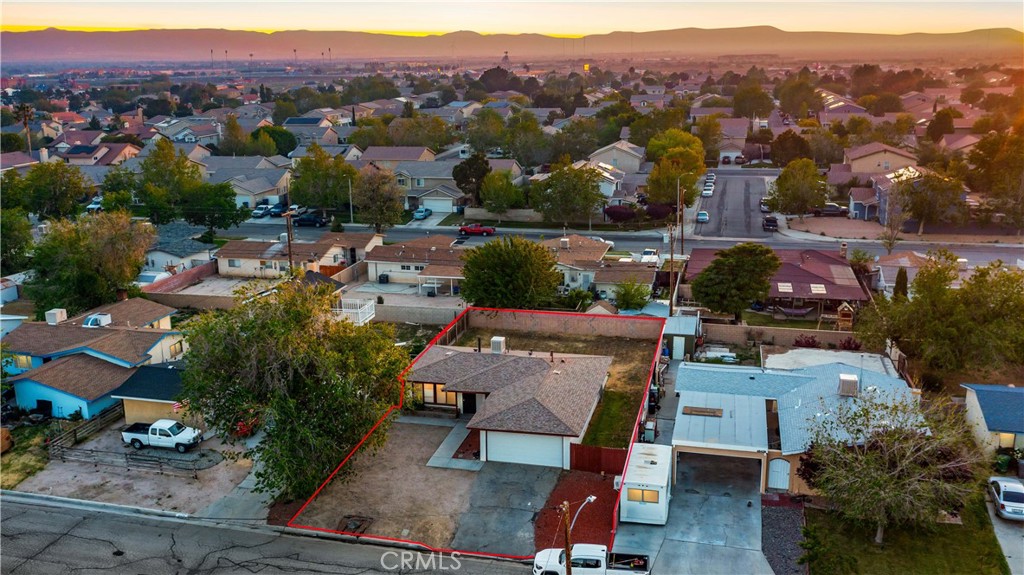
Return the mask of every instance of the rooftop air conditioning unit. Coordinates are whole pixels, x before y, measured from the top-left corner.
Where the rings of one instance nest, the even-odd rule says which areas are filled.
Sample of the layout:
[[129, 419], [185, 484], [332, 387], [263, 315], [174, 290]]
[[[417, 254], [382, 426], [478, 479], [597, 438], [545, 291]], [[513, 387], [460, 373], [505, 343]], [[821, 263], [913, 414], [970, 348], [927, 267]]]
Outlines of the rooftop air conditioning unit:
[[45, 318], [48, 325], [56, 325], [67, 320], [67, 313], [66, 309], [60, 308], [56, 308], [45, 312]]
[[98, 313], [87, 316], [83, 322], [82, 327], [95, 328], [107, 326], [111, 323], [111, 315], [108, 313]]
[[564, 237], [560, 239], [560, 245], [561, 249], [569, 249], [570, 247], [570, 242], [569, 238]]
[[491, 340], [491, 350], [492, 354], [501, 354], [505, 353], [506, 349], [506, 341], [505, 337], [499, 336], [494, 336]]

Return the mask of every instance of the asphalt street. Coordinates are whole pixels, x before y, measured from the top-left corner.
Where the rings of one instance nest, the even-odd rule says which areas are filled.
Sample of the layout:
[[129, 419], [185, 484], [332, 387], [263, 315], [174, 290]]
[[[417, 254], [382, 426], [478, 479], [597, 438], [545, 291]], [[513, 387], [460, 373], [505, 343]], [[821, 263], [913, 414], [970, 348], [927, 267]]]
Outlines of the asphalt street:
[[221, 527], [175, 519], [109, 513], [91, 509], [46, 506], [13, 502], [8, 499], [0, 507], [2, 546], [0, 570], [3, 574], [130, 573], [161, 574], [310, 573], [351, 574], [380, 573], [401, 573], [516, 574], [530, 572], [528, 565], [448, 555], [414, 553], [393, 548], [229, 527]]

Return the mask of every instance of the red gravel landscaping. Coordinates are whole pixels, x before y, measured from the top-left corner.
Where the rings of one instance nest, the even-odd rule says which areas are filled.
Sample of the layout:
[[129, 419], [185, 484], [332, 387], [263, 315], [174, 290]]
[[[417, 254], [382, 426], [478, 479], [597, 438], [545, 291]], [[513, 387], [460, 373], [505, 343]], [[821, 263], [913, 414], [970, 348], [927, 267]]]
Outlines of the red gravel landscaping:
[[479, 459], [480, 447], [480, 435], [479, 430], [471, 429], [468, 436], [460, 445], [453, 457], [456, 459], [466, 459], [475, 460]]
[[598, 500], [587, 505], [580, 514], [572, 531], [573, 543], [589, 543], [607, 545], [611, 536], [613, 512], [618, 494], [613, 488], [613, 476], [579, 471], [568, 471], [562, 473], [558, 483], [550, 495], [545, 506], [538, 516], [535, 523], [535, 545], [538, 550], [553, 547], [558, 547], [564, 545], [564, 530], [558, 508], [563, 501], [569, 501], [571, 514], [574, 515], [583, 501], [590, 495], [596, 496]]

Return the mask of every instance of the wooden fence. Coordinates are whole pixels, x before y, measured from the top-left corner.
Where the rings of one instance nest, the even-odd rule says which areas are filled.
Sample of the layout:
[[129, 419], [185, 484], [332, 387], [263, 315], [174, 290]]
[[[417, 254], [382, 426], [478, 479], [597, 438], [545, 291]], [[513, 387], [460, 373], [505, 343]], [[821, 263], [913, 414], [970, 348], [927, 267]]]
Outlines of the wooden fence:
[[574, 470], [613, 475], [623, 474], [626, 461], [628, 450], [624, 449], [585, 445], [581, 444], [570, 444], [570, 469]]
[[100, 412], [97, 416], [82, 422], [72, 422], [64, 420], [55, 420], [52, 425], [57, 433], [48, 441], [52, 457], [53, 448], [69, 448], [84, 440], [91, 435], [124, 417], [124, 409], [122, 401]]
[[51, 460], [59, 460], [63, 462], [74, 462], [122, 468], [128, 471], [134, 470], [153, 471], [163, 474], [183, 476], [188, 476], [198, 480], [198, 470], [196, 460], [175, 459], [170, 457], [150, 455], [137, 452], [112, 452], [56, 446], [51, 444], [49, 452]]

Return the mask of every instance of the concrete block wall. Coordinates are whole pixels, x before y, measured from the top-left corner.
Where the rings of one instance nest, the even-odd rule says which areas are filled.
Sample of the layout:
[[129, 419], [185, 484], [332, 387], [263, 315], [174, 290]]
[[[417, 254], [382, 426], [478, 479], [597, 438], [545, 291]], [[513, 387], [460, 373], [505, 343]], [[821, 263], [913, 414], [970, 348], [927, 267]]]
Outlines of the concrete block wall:
[[474, 309], [469, 312], [469, 326], [495, 331], [509, 331], [562, 334], [571, 333], [599, 335], [656, 341], [660, 339], [663, 328], [664, 320], [660, 318], [653, 318], [607, 315], [570, 314], [555, 312], [478, 310]]
[[796, 338], [801, 335], [814, 336], [821, 344], [821, 348], [827, 348], [830, 343], [837, 346], [841, 341], [851, 337], [855, 337], [853, 332], [829, 330], [820, 330], [796, 328], [763, 327], [739, 325], [714, 324], [705, 322], [704, 327], [707, 341], [713, 343], [724, 343], [734, 345], [744, 346], [751, 337], [747, 334], [752, 331], [759, 331], [761, 334], [759, 343], [765, 342], [783, 346], [792, 346]]

